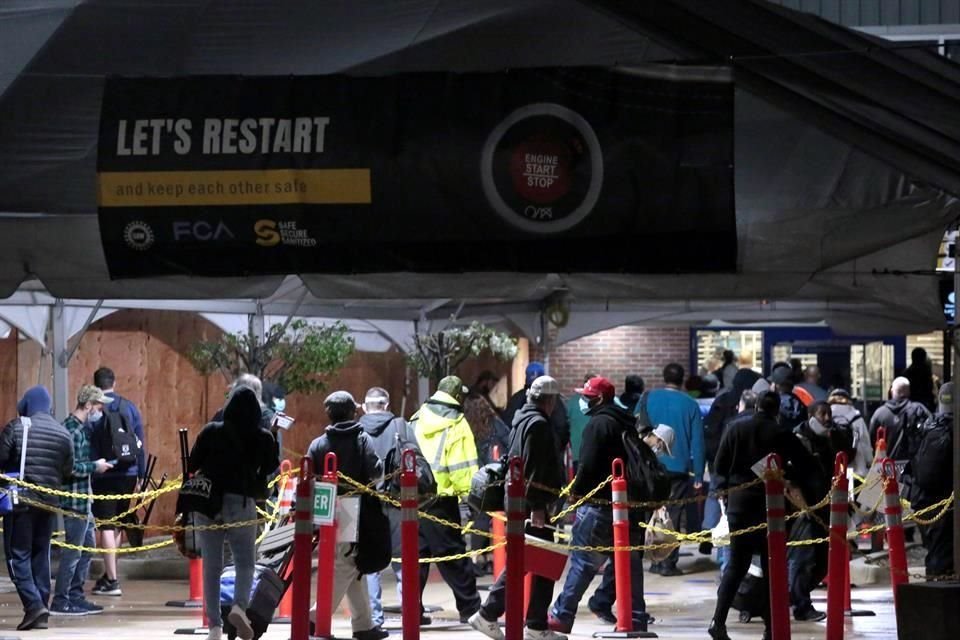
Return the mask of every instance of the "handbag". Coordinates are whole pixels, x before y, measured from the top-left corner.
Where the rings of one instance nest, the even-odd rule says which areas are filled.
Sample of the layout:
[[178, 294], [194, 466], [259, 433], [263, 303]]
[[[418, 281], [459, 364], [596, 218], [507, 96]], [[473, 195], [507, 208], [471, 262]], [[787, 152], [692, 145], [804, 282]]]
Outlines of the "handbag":
[[[18, 490], [18, 486], [9, 482], [0, 492], [0, 515], [7, 515], [14, 512], [19, 507]], [[22, 427], [22, 439], [20, 447], [20, 464], [18, 473], [8, 473], [2, 474], [10, 478], [21, 479], [24, 477], [24, 473], [29, 430], [32, 425], [30, 417], [19, 417], [19, 421]]]
[[[196, 514], [202, 514], [209, 518], [213, 518], [222, 508], [223, 497], [212, 478], [205, 475], [200, 471], [184, 480], [179, 491], [176, 506], [176, 524], [181, 526], [192, 527], [196, 525]], [[188, 558], [195, 558], [200, 557], [200, 546], [199, 537], [196, 530], [192, 528], [186, 531], [175, 531], [173, 535], [174, 540], [181, 554]]]
[[[671, 518], [665, 507], [661, 507], [653, 513], [647, 529], [645, 533], [645, 545], [658, 545], [676, 542], [676, 537], [661, 530], [668, 530], [673, 531], [673, 523]], [[661, 562], [667, 559], [672, 552], [673, 548], [664, 548], [660, 549], [649, 549], [645, 555], [654, 562]]]

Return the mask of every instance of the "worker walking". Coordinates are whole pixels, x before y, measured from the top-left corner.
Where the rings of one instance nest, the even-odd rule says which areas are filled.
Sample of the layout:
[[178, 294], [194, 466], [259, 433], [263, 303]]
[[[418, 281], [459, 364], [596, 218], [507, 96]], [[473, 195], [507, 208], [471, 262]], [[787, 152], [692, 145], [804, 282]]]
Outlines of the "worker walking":
[[[472, 430], [464, 415], [462, 403], [468, 392], [461, 379], [455, 376], [447, 376], [440, 381], [437, 391], [409, 421], [425, 459], [429, 461], [437, 484], [437, 498], [425, 509], [429, 515], [460, 524], [459, 500], [468, 494], [473, 476], [478, 470], [478, 457]], [[453, 591], [461, 623], [466, 623], [480, 609], [481, 601], [477, 591], [476, 579], [471, 561], [467, 557], [437, 564], [443, 578]], [[465, 539], [461, 531], [423, 518], [420, 522], [420, 557], [439, 557], [463, 554], [467, 551]], [[421, 564], [420, 575], [421, 599], [429, 574], [429, 564]]]

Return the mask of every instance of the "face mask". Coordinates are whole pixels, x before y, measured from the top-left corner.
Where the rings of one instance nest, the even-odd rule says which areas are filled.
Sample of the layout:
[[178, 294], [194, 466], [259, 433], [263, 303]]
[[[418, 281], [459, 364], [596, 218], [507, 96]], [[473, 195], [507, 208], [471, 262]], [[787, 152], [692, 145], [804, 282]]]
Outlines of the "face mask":
[[103, 412], [99, 410], [91, 410], [88, 416], [88, 421], [92, 423], [98, 422], [103, 416]]
[[279, 398], [275, 398], [273, 401], [273, 407], [276, 412], [284, 412], [286, 404], [285, 403], [285, 399]]
[[584, 415], [588, 414], [591, 408], [589, 402], [585, 397], [581, 396], [579, 399], [579, 406], [580, 410]]

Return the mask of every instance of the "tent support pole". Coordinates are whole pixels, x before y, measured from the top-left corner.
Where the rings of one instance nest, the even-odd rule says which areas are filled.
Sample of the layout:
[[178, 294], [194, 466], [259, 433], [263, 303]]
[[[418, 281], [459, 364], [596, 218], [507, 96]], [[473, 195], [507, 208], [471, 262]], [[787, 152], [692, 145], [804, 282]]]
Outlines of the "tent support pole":
[[65, 308], [62, 299], [57, 299], [52, 308], [51, 321], [52, 345], [53, 397], [55, 416], [59, 422], [64, 420], [70, 410], [68, 369], [70, 354], [67, 349], [67, 332]]
[[103, 299], [99, 299], [96, 303], [88, 316], [79, 332], [74, 336], [75, 340], [73, 344], [68, 350], [65, 357], [66, 361], [67, 366], [75, 354], [84, 335], [95, 320], [97, 314], [101, 308], [103, 303]]
[[953, 520], [953, 545], [954, 567], [956, 571], [960, 567], [960, 502], [960, 459], [960, 395], [957, 391], [956, 385], [960, 382], [960, 344], [959, 340], [960, 336], [956, 329], [958, 325], [957, 319], [956, 302], [957, 292], [960, 292], [960, 243], [955, 243], [954, 297], [955, 301], [954, 314], [953, 351], [953, 379], [954, 384], [953, 403], [954, 424], [953, 445], [953, 493], [955, 500], [952, 512]]

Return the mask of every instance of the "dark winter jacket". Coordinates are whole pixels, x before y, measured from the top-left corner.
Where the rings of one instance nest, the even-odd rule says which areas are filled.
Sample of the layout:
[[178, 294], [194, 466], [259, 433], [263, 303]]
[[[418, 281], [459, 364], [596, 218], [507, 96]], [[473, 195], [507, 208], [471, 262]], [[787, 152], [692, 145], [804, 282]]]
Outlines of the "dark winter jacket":
[[[324, 464], [326, 454], [332, 452], [336, 454], [338, 471], [364, 485], [377, 480], [382, 476], [382, 462], [376, 452], [370, 437], [365, 432], [359, 421], [349, 421], [328, 426], [323, 435], [314, 440], [309, 447], [307, 455], [311, 457], [314, 473], [321, 477], [325, 469]], [[348, 493], [356, 489], [342, 480], [338, 485], [338, 494]]]
[[526, 495], [528, 510], [547, 510], [557, 499], [557, 493], [530, 485], [534, 483], [559, 491], [563, 486], [564, 477], [562, 459], [558, 457], [555, 436], [548, 418], [533, 402], [528, 402], [516, 412], [513, 426], [514, 432], [510, 448], [510, 456], [519, 456], [523, 459], [524, 477], [528, 484]]
[[[727, 427], [713, 466], [721, 480], [716, 488], [723, 489], [731, 488], [758, 479], [751, 467], [771, 453], [779, 454], [785, 466], [787, 479], [799, 487], [808, 503], [813, 504], [823, 497], [818, 494], [822, 484], [819, 466], [797, 437], [789, 430], [770, 418], [758, 413], [734, 419]], [[729, 493], [727, 513], [741, 522], [762, 522], [765, 518], [765, 494], [763, 484]]]
[[733, 378], [732, 388], [720, 394], [714, 401], [707, 415], [704, 419], [706, 459], [711, 468], [717, 453], [726, 425], [738, 415], [740, 399], [744, 391], [751, 389], [753, 385], [762, 376], [751, 369], [740, 369]]
[[388, 452], [396, 446], [398, 435], [406, 442], [416, 442], [415, 434], [408, 426], [404, 419], [396, 416], [389, 411], [364, 414], [358, 422], [369, 438], [370, 443], [374, 452], [381, 461], [385, 459]]
[[[72, 475], [74, 457], [72, 435], [50, 415], [49, 395], [44, 388], [42, 393], [31, 394], [40, 387], [29, 390], [17, 408], [31, 421], [28, 431], [26, 454], [23, 480], [52, 489], [61, 489], [65, 479]], [[5, 473], [19, 473], [23, 436], [23, 417], [9, 422], [0, 433], [0, 468]], [[59, 504], [59, 498], [46, 493], [36, 493], [22, 488], [18, 493], [25, 498], [55, 506]], [[46, 393], [45, 408], [42, 397]], [[41, 401], [35, 402], [33, 396]]]
[[886, 445], [888, 454], [894, 459], [905, 459], [914, 452], [908, 452], [907, 442], [901, 442], [899, 448], [902, 450], [894, 451], [900, 437], [901, 427], [919, 428], [932, 418], [930, 412], [923, 404], [907, 399], [892, 399], [876, 410], [870, 421], [870, 430], [871, 444], [876, 448], [877, 430], [882, 426], [886, 431]]
[[[570, 441], [570, 427], [565, 404], [559, 401], [556, 408], [549, 418], [552, 426], [558, 453], [562, 458]], [[512, 395], [507, 404], [501, 416], [504, 424], [512, 428], [515, 415], [527, 402], [526, 394], [528, 388], [524, 388]]]
[[[600, 406], [592, 410], [589, 415], [589, 421], [584, 429], [577, 476], [572, 491], [575, 495], [584, 496], [607, 478], [611, 473], [613, 459], [620, 458], [626, 461], [626, 452], [623, 442], [622, 435], [625, 430], [634, 428], [635, 420], [633, 415], [611, 402]], [[597, 498], [612, 500], [610, 485], [595, 494]]]
[[266, 498], [266, 487], [269, 477], [279, 465], [276, 442], [271, 433], [260, 427], [261, 409], [257, 395], [249, 389], [241, 388], [234, 392], [223, 412], [223, 421], [210, 423], [201, 431], [190, 454], [188, 465], [188, 472], [202, 471], [204, 475], [212, 479], [215, 485], [220, 491], [259, 499]]

